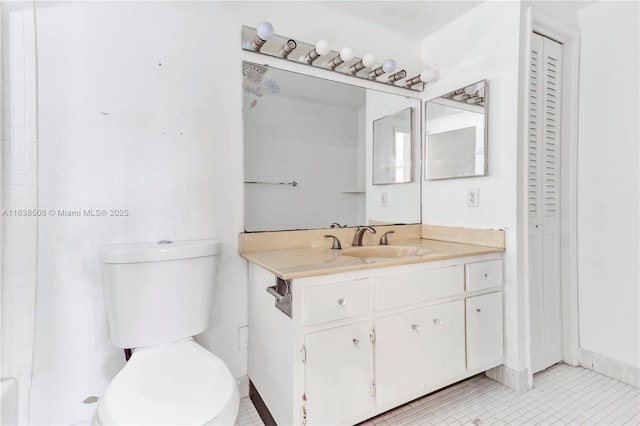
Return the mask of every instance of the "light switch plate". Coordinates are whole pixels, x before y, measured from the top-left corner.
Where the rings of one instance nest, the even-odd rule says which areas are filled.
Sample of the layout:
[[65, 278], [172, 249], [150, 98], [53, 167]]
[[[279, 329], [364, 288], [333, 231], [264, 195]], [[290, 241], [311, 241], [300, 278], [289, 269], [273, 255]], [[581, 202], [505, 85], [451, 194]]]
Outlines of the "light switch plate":
[[380, 206], [383, 207], [387, 207], [388, 203], [388, 196], [387, 192], [381, 192], [380, 195]]

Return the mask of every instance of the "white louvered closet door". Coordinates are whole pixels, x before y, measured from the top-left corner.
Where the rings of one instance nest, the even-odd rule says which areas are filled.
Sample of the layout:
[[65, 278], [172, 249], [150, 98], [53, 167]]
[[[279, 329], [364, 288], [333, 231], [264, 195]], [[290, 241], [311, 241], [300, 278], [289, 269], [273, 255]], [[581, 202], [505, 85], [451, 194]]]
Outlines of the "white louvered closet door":
[[533, 33], [532, 40], [529, 91], [528, 172], [529, 260], [530, 273], [532, 368], [534, 374], [562, 360], [562, 326], [560, 272], [560, 129], [562, 45], [554, 41]]

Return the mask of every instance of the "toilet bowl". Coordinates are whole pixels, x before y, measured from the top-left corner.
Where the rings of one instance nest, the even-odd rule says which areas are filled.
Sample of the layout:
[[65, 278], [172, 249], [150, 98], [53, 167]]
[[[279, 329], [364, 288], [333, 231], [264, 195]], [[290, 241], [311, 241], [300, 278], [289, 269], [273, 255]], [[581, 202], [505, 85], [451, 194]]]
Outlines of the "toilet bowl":
[[100, 425], [125, 424], [134, 425], [186, 424], [193, 425], [234, 425], [239, 406], [239, 397], [236, 383], [229, 369], [221, 360], [189, 338], [178, 342], [133, 350], [130, 360], [111, 382], [100, 399], [94, 418], [93, 424]]
[[213, 240], [112, 245], [101, 247], [99, 252], [103, 267], [103, 273], [110, 337], [116, 347], [133, 349], [132, 356], [107, 387], [99, 400], [91, 423], [98, 425], [158, 425], [162, 424], [185, 425], [233, 425], [240, 405], [237, 385], [231, 372], [222, 360], [196, 342], [193, 337], [207, 329], [212, 308], [217, 266], [218, 242]]

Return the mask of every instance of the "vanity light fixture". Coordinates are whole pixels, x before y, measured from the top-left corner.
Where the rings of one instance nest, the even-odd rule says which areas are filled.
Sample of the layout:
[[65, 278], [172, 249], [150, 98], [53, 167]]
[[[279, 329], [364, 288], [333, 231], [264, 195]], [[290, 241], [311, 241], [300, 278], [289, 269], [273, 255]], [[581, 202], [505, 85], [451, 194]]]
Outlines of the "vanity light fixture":
[[[274, 34], [273, 27], [269, 22], [263, 21], [255, 28], [242, 25], [242, 50], [269, 56], [300, 64], [310, 66], [369, 81], [415, 91], [423, 91], [426, 83], [435, 79], [432, 71], [424, 72], [420, 75], [404, 69], [396, 69], [396, 62], [392, 59], [388, 59], [378, 66], [372, 53], [367, 53], [362, 57], [354, 56], [354, 51], [349, 47], [344, 47], [338, 51], [332, 50], [326, 40], [319, 40], [314, 44]], [[381, 78], [384, 74], [388, 74], [385, 78]]]
[[405, 70], [401, 70], [397, 72], [388, 77], [388, 83], [393, 83], [395, 82], [403, 79], [406, 78], [407, 74]]
[[484, 106], [485, 98], [485, 85], [481, 82], [464, 87], [442, 96], [444, 98], [468, 104]]
[[361, 60], [352, 65], [349, 69], [350, 74], [355, 74], [363, 69], [371, 67], [375, 62], [375, 56], [370, 53], [366, 53]]
[[274, 33], [274, 29], [271, 23], [267, 22], [268, 21], [263, 21], [258, 25], [256, 29], [257, 35], [254, 37], [252, 45], [252, 50], [259, 52], [262, 47], [267, 41], [273, 37]]
[[395, 60], [391, 59], [386, 59], [381, 66], [372, 70], [369, 75], [369, 79], [375, 79], [383, 74], [393, 72], [396, 68], [396, 64]]
[[304, 60], [305, 63], [310, 64], [314, 62], [319, 57], [327, 54], [330, 50], [328, 42], [325, 40], [319, 40], [315, 45], [315, 47], [305, 55]]
[[292, 51], [296, 49], [297, 45], [296, 41], [292, 39], [289, 39], [282, 47], [279, 52], [279, 56], [284, 59], [286, 59]]
[[332, 60], [329, 61], [328, 67], [333, 70], [338, 66], [345, 62], [352, 60], [354, 56], [354, 51], [349, 47], [345, 47], [340, 51], [339, 55], [335, 56]]
[[430, 70], [424, 70], [421, 74], [410, 79], [405, 82], [405, 87], [411, 87], [417, 84], [422, 83], [427, 83], [433, 80], [435, 76], [434, 72]]

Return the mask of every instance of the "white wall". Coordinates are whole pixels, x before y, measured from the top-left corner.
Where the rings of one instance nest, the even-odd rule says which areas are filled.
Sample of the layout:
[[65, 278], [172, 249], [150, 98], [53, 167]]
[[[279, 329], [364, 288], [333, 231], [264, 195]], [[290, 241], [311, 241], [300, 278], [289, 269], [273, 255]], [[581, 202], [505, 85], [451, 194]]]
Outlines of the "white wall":
[[250, 231], [325, 228], [334, 222], [351, 226], [366, 222], [363, 214], [364, 192], [356, 193], [359, 188], [358, 162], [361, 154], [358, 143], [359, 127], [365, 124], [359, 120], [359, 111], [354, 109], [322, 104], [277, 96], [262, 96], [253, 108], [248, 105], [255, 99], [245, 93], [244, 114], [245, 179], [249, 181], [266, 182], [295, 182], [299, 185], [245, 184], [245, 230]]
[[24, 215], [27, 211], [37, 208], [37, 173], [36, 82], [34, 16], [32, 3], [1, 3], [2, 53], [2, 157], [2, 259], [1, 296], [2, 300], [1, 319], [1, 345], [2, 377], [16, 377], [18, 385], [18, 423], [28, 424], [28, 405], [31, 382], [35, 321], [36, 285], [37, 217]]
[[[409, 69], [420, 69], [418, 41], [413, 45], [397, 35], [311, 2], [290, 2], [285, 5], [268, 2], [116, 2], [37, 3], [40, 148], [40, 206], [50, 209], [130, 209], [127, 217], [47, 217], [40, 221], [36, 334], [30, 420], [36, 424], [76, 423], [90, 418], [95, 406], [81, 404], [87, 395], [99, 395], [124, 362], [120, 351], [112, 346], [108, 338], [105, 308], [96, 251], [101, 243], [199, 238], [217, 238], [222, 242], [216, 303], [210, 328], [198, 340], [218, 354], [238, 377], [246, 374], [246, 349], [237, 349], [237, 328], [247, 323], [246, 263], [237, 255], [237, 238], [243, 227], [243, 183], [241, 61], [264, 58], [241, 50], [241, 24], [254, 26], [264, 19], [273, 22], [277, 33], [311, 42], [323, 36], [334, 46], [351, 45], [357, 52], [374, 51], [378, 57], [393, 56]], [[332, 73], [300, 65], [292, 69], [326, 77]], [[348, 76], [336, 80], [351, 81]]]
[[640, 176], [638, 170], [640, 133], [638, 125], [639, 109], [639, 6], [637, 2], [608, 2], [603, 1], [579, 11], [581, 36], [578, 168], [578, 262], [579, 330], [580, 347], [635, 366], [640, 367], [639, 332], [640, 235], [639, 218]]
[[[506, 237], [504, 304], [505, 310], [505, 365], [515, 370], [525, 369], [522, 336], [522, 289], [517, 280], [516, 212], [517, 174], [517, 115], [520, 6], [518, 2], [485, 2], [453, 21], [422, 41], [422, 55], [439, 73], [439, 79], [428, 86], [423, 97], [428, 100], [483, 79], [488, 79], [488, 105], [489, 117], [488, 140], [488, 173], [486, 177], [423, 182], [422, 195], [422, 223], [477, 228], [506, 229]], [[466, 207], [466, 193], [468, 188], [479, 188], [479, 207]]]

